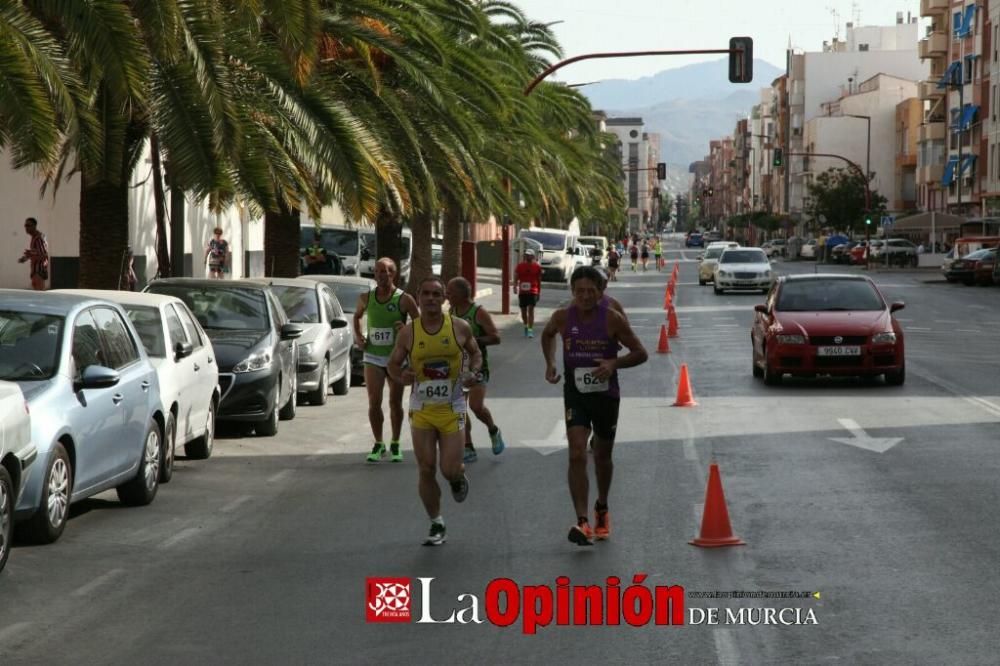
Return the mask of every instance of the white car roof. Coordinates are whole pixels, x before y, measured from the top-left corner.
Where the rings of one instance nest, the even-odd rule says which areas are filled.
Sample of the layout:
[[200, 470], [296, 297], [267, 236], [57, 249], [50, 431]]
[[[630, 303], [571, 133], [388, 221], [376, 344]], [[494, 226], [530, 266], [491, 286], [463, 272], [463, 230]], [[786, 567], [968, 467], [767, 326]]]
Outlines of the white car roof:
[[170, 295], [142, 292], [111, 290], [65, 289], [55, 291], [111, 301], [119, 304], [152, 307], [157, 307], [166, 303], [184, 303], [181, 299]]
[[739, 243], [732, 241], [715, 241], [708, 244], [706, 249], [714, 247], [740, 247]]

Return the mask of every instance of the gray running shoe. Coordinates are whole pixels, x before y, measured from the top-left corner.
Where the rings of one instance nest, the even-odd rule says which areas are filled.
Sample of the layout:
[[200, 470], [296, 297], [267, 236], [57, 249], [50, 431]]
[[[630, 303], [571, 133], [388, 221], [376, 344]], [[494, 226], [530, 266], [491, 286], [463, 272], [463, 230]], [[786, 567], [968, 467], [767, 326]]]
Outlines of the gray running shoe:
[[465, 501], [469, 491], [469, 482], [467, 476], [463, 473], [461, 478], [451, 483], [451, 488], [454, 500], [457, 504]]
[[442, 523], [438, 523], [432, 522], [431, 524], [429, 533], [427, 538], [422, 544], [426, 546], [435, 546], [444, 544], [447, 538], [445, 525]]

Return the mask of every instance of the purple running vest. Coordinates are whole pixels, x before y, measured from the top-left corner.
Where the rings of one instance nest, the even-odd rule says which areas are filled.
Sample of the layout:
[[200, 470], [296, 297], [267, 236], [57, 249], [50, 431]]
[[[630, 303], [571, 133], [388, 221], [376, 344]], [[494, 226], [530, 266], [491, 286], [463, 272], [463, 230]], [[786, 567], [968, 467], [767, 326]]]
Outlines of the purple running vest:
[[[608, 302], [603, 298], [597, 305], [595, 318], [588, 322], [583, 322], [575, 305], [568, 306], [567, 319], [564, 334], [564, 345], [563, 362], [566, 385], [574, 392], [578, 392], [575, 383], [575, 368], [583, 368], [596, 367], [601, 359], [617, 358], [618, 352], [618, 342], [608, 339], [607, 328]], [[617, 370], [610, 378], [608, 392], [595, 394], [613, 398], [620, 398]]]

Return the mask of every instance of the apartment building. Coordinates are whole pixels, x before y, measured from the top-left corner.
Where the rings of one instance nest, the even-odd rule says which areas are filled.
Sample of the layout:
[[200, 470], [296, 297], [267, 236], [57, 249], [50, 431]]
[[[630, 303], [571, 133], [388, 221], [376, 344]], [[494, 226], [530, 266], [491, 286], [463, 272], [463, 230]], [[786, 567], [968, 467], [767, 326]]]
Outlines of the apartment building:
[[893, 197], [886, 196], [892, 209], [896, 211], [909, 212], [917, 209], [917, 186], [916, 182], [918, 137], [923, 117], [923, 104], [917, 97], [911, 97], [898, 104], [895, 111], [895, 165]]
[[[653, 193], [648, 168], [655, 168], [655, 161], [651, 164], [651, 151], [656, 156], [659, 152], [659, 145], [654, 148], [649, 134], [644, 132], [644, 120], [640, 117], [608, 117], [605, 122], [607, 131], [617, 137], [623, 171], [623, 184], [627, 200], [627, 211], [628, 229], [636, 233], [650, 222], [653, 210]], [[652, 173], [655, 183], [655, 169]]]

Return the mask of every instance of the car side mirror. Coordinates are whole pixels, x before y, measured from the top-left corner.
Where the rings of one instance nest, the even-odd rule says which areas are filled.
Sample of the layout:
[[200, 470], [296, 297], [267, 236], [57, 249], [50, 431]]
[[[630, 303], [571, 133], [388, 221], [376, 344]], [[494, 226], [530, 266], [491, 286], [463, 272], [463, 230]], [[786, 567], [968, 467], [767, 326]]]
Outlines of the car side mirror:
[[280, 336], [281, 340], [293, 340], [301, 337], [303, 330], [300, 326], [290, 323], [283, 325], [280, 330]]
[[193, 353], [193, 347], [191, 343], [178, 341], [176, 344], [174, 349], [175, 355], [175, 361], [178, 361], [189, 356]]
[[85, 368], [81, 374], [80, 378], [74, 383], [74, 389], [78, 391], [84, 389], [100, 389], [113, 387], [119, 383], [120, 379], [119, 373], [113, 369], [98, 365], [90, 365]]
[[344, 328], [348, 326], [348, 322], [344, 319], [340, 318], [333, 318], [330, 323], [332, 329], [337, 329]]
[[890, 306], [890, 313], [893, 313], [897, 311], [901, 310], [905, 308], [905, 302], [893, 302]]
[[765, 314], [769, 314], [769, 308], [767, 304], [757, 304], [754, 306], [754, 310], [759, 313]]

